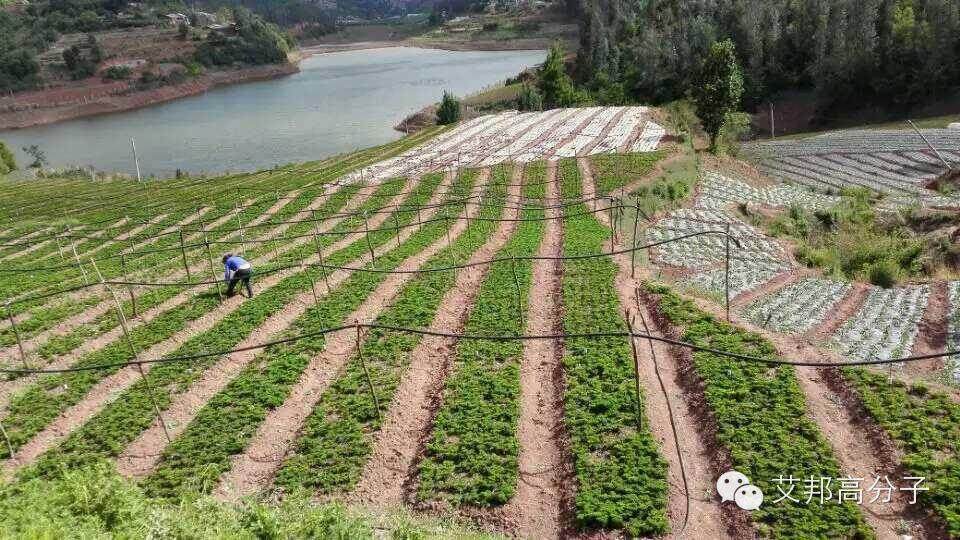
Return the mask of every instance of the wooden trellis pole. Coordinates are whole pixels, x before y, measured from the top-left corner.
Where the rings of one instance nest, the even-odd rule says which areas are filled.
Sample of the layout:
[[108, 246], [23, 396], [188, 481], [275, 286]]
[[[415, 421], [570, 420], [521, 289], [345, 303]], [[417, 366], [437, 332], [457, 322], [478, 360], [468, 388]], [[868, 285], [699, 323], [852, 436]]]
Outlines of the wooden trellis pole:
[[107, 284], [94, 259], [91, 256], [91, 262], [98, 275], [101, 282], [113, 298], [124, 337], [138, 370], [150, 396], [151, 402], [163, 430], [168, 443], [172, 440], [158, 404], [155, 397], [153, 387], [149, 380], [141, 362], [135, 346], [130, 336], [125, 316], [119, 298], [114, 290]]
[[643, 429], [642, 393], [641, 388], [640, 370], [639, 363], [639, 357], [635, 340], [632, 334], [634, 334], [633, 317], [628, 307], [624, 312], [629, 331], [631, 335], [630, 340], [633, 361], [635, 384], [635, 392], [637, 408], [637, 422], [639, 431]]
[[401, 245], [400, 234], [400, 229], [398, 213], [394, 212], [393, 216], [395, 232], [397, 245], [398, 249]]
[[640, 210], [640, 200], [638, 196], [636, 201], [635, 210], [635, 216], [633, 226], [633, 239], [632, 243], [633, 249], [631, 253], [631, 277], [636, 278], [636, 261], [638, 241], [638, 233]]
[[362, 366], [370, 393], [373, 399], [379, 421], [382, 423], [382, 415], [379, 402], [362, 350], [362, 333], [358, 321], [354, 321], [356, 328], [356, 344], [357, 354]]
[[322, 276], [323, 274], [327, 294], [330, 294], [331, 290], [327, 268], [325, 268], [323, 253], [319, 240], [319, 226], [315, 216], [315, 210], [310, 210], [314, 225], [314, 235], [313, 235], [315, 247], [322, 270]]
[[[133, 315], [135, 318], [137, 315], [137, 308], [136, 297], [133, 291], [132, 286], [128, 283], [126, 286], [130, 299], [132, 305]], [[125, 254], [121, 253], [121, 272], [123, 280], [129, 282], [125, 261]]]
[[726, 318], [729, 323], [730, 319], [730, 224], [727, 222], [725, 229], [725, 302]]
[[223, 301], [223, 296], [220, 287], [220, 281], [215, 267], [210, 244], [208, 238], [208, 234], [204, 231], [204, 243], [211, 273], [214, 282], [217, 290], [218, 297], [221, 302]]
[[366, 241], [370, 256], [372, 261], [376, 262], [376, 258], [370, 237], [370, 234], [368, 220], [368, 214], [365, 210], [363, 213], [364, 229]]
[[184, 243], [184, 238], [182, 228], [178, 227], [179, 246], [180, 248], [182, 259], [183, 264], [188, 280], [191, 280], [192, 278], [191, 274], [187, 260]]
[[5, 303], [8, 319], [16, 339], [24, 369], [30, 369], [27, 361], [27, 357], [22, 342], [21, 337], [12, 312], [9, 300]]
[[74, 257], [82, 276], [85, 285], [88, 285], [89, 283], [88, 277], [86, 272], [82, 266], [81, 262], [77, 253], [75, 244], [72, 244], [71, 247]]
[[516, 287], [518, 316], [520, 327], [520, 332], [523, 333], [525, 328], [525, 322], [523, 306], [521, 286], [519, 277], [516, 266], [516, 256], [511, 257], [511, 267]]
[[311, 286], [311, 290], [315, 301], [315, 305], [319, 303], [319, 298], [317, 293], [315, 281], [311, 273], [312, 269], [308, 268], [304, 259], [301, 256], [301, 271], [304, 272], [310, 281]]
[[1, 421], [0, 424], [0, 434], [2, 434], [6, 443], [10, 459], [14, 458], [14, 451], [11, 442], [5, 429]]

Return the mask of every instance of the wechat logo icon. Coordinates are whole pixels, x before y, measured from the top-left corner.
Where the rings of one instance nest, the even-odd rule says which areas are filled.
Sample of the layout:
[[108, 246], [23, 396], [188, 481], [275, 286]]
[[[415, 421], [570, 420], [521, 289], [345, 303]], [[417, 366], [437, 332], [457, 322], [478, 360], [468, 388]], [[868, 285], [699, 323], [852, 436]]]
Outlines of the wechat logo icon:
[[735, 470], [730, 470], [720, 476], [716, 483], [717, 492], [721, 497], [721, 502], [734, 501], [742, 510], [756, 510], [763, 504], [763, 491], [758, 487], [751, 484], [749, 478], [745, 475]]

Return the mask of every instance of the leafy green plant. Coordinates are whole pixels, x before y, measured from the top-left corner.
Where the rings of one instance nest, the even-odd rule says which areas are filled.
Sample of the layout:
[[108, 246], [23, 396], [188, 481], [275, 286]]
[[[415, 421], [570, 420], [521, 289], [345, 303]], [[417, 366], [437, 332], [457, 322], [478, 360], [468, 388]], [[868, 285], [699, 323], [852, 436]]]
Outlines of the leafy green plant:
[[[519, 418], [519, 366], [523, 344], [518, 341], [465, 340], [458, 343], [453, 373], [446, 381], [441, 406], [421, 465], [418, 497], [422, 500], [445, 500], [457, 505], [495, 506], [507, 502], [514, 493], [518, 474], [518, 445], [516, 431]], [[475, 305], [465, 326], [465, 332], [471, 334], [523, 334], [524, 328], [520, 319], [529, 291], [532, 263], [528, 260], [495, 262], [491, 265], [478, 293]], [[536, 253], [544, 230], [543, 221], [523, 221], [496, 257], [530, 256]], [[529, 166], [525, 179], [524, 194], [529, 197], [542, 193], [543, 164]], [[528, 208], [521, 211], [521, 218], [535, 218], [543, 215], [543, 209]]]
[[[582, 529], [624, 529], [632, 536], [650, 536], [664, 534], [669, 526], [666, 510], [667, 498], [666, 462], [661, 456], [643, 414], [643, 402], [638, 402], [634, 384], [631, 349], [627, 340], [620, 338], [573, 338], [565, 341], [564, 363], [567, 388], [565, 404], [565, 419], [570, 435], [576, 480], [575, 519]], [[565, 261], [563, 278], [564, 332], [571, 333], [626, 330], [614, 286], [617, 267], [610, 259], [591, 259]], [[605, 250], [604, 243], [611, 233], [589, 214], [566, 217], [564, 224], [564, 256], [598, 253]], [[581, 197], [580, 176], [574, 160], [563, 160], [560, 165], [562, 197]], [[565, 209], [567, 213], [580, 214], [587, 209], [581, 205]]]
[[949, 396], [929, 389], [921, 384], [907, 384], [872, 370], [860, 368], [844, 368], [843, 375], [855, 388], [866, 410], [890, 436], [903, 454], [901, 461], [909, 475], [926, 478], [922, 486], [930, 490], [917, 492], [920, 504], [933, 510], [943, 521], [949, 537], [960, 537], [960, 405]]
[[[344, 372], [324, 394], [311, 413], [298, 440], [294, 454], [279, 471], [276, 483], [290, 490], [303, 486], [327, 495], [352, 489], [359, 479], [364, 465], [370, 456], [376, 435], [381, 425], [375, 402], [367, 386], [363, 364], [355, 354], [347, 364]], [[409, 355], [421, 340], [419, 335], [374, 328], [364, 338], [362, 349], [365, 364], [381, 407], [385, 410], [409, 362]], [[404, 287], [391, 307], [375, 321], [387, 326], [422, 328], [429, 327], [443, 296], [455, 282], [455, 272], [430, 272], [419, 275]], [[494, 221], [473, 221], [456, 240], [426, 263], [426, 267], [446, 265], [466, 259], [485, 242], [496, 226]], [[492, 204], [482, 210], [482, 217], [492, 219], [501, 213], [503, 199], [502, 186], [491, 186], [483, 197]], [[498, 168], [494, 173], [494, 183], [506, 177], [506, 168]]]
[[[716, 423], [716, 439], [730, 455], [731, 466], [744, 473], [765, 493], [778, 493], [773, 481], [780, 476], [840, 478], [843, 473], [817, 426], [808, 416], [804, 396], [797, 382], [795, 370], [790, 366], [773, 367], [758, 363], [739, 361], [705, 351], [697, 351], [692, 354], [693, 366], [703, 385], [704, 397]], [[662, 285], [647, 284], [649, 296], [663, 318], [680, 332], [680, 340], [702, 347], [758, 357], [776, 358], [777, 352], [773, 345], [762, 337], [716, 319]], [[766, 504], [750, 514], [762, 536], [777, 537], [874, 538], [874, 533], [867, 525], [857, 507], [850, 502], [802, 505], [787, 502], [780, 504]]]

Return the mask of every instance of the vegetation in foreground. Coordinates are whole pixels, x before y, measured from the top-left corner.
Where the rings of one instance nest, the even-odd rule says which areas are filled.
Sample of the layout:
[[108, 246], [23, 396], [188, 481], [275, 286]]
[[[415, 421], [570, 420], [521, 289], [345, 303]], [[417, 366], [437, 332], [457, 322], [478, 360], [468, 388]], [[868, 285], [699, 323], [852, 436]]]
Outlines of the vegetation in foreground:
[[420, 521], [404, 515], [380, 516], [338, 504], [317, 505], [305, 494], [292, 495], [277, 503], [248, 500], [238, 504], [223, 503], [206, 496], [186, 494], [176, 503], [150, 498], [137, 486], [119, 476], [110, 464], [101, 462], [79, 469], [65, 471], [54, 480], [35, 479], [0, 487], [0, 536], [12, 538], [236, 538], [316, 538], [369, 539], [388, 530], [389, 537], [397, 540], [431, 538], [490, 538], [455, 525], [438, 521]]
[[831, 209], [812, 211], [801, 206], [795, 206], [773, 216], [750, 214], [752, 219], [762, 225], [771, 235], [789, 239], [795, 243], [794, 254], [800, 262], [810, 267], [822, 269], [827, 276], [843, 279], [865, 281], [888, 288], [901, 281], [913, 279], [928, 279], [944, 275], [953, 275], [960, 271], [960, 246], [956, 241], [960, 216], [955, 212], [910, 208], [894, 212], [879, 212], [876, 206], [878, 202], [863, 190], [848, 190], [842, 195], [841, 202]]

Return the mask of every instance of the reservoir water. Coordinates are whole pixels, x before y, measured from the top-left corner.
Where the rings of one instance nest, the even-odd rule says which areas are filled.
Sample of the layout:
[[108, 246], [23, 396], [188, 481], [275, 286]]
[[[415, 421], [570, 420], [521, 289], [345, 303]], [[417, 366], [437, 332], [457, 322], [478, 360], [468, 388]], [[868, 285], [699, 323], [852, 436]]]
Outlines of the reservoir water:
[[315, 160], [359, 148], [383, 144], [403, 136], [391, 128], [409, 114], [439, 99], [445, 89], [459, 95], [472, 93], [517, 74], [521, 70], [543, 62], [547, 53], [540, 51], [463, 52], [397, 47], [321, 54], [302, 61], [300, 73], [279, 79], [224, 87], [199, 95], [132, 111], [78, 119], [45, 126], [0, 132], [0, 138], [17, 151], [20, 164], [30, 162], [19, 149], [35, 143], [45, 152], [51, 166], [93, 166], [98, 170], [134, 173], [130, 139], [135, 138], [142, 174], [169, 177], [178, 169], [194, 173], [257, 170], [291, 162]]

